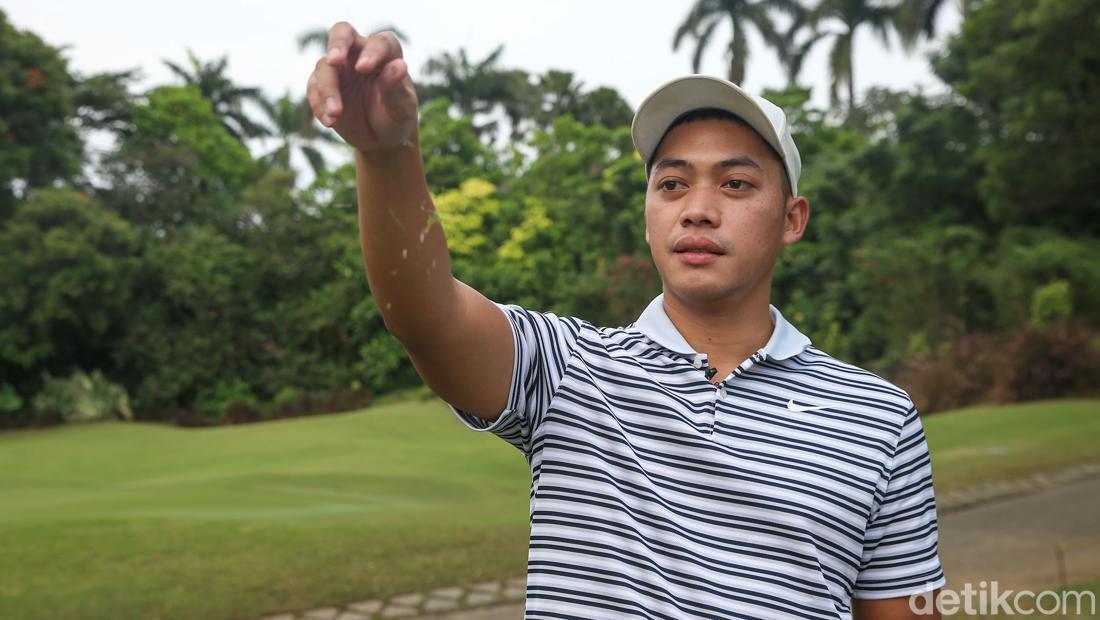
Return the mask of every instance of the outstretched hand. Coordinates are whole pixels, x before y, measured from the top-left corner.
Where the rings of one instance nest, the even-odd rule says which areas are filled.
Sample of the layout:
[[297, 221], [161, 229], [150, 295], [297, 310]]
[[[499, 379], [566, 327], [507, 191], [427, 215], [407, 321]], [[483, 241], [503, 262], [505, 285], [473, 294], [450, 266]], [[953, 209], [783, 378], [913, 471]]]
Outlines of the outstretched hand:
[[364, 152], [412, 144], [417, 134], [418, 107], [415, 89], [408, 74], [408, 67], [402, 57], [402, 47], [392, 31], [362, 36], [347, 22], [339, 22], [330, 29], [327, 55], [319, 59], [307, 83], [308, 100], [313, 113], [322, 124], [335, 130], [348, 144]]

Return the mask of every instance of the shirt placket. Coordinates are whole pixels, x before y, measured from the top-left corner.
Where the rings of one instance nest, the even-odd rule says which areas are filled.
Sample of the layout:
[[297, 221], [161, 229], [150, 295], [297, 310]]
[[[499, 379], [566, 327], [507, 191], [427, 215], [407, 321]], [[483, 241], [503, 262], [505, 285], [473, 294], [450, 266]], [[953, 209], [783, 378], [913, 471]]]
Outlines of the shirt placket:
[[715, 391], [713, 399], [713, 411], [710, 435], [713, 439], [719, 421], [718, 416], [720, 412], [719, 404], [734, 393], [736, 380], [758, 363], [762, 362], [767, 357], [763, 350], [759, 350], [745, 360], [720, 382], [715, 385]]

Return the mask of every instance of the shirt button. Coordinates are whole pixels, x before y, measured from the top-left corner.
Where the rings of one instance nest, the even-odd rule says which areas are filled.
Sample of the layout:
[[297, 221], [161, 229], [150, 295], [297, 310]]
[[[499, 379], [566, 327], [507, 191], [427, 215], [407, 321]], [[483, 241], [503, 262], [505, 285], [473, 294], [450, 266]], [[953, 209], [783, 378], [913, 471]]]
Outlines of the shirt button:
[[702, 367], [703, 363], [701, 359], [695, 359], [692, 363], [693, 367], [697, 369], [699, 369]]
[[727, 391], [725, 387], [719, 387], [717, 391], [718, 393], [718, 397], [721, 398], [725, 398], [727, 395]]

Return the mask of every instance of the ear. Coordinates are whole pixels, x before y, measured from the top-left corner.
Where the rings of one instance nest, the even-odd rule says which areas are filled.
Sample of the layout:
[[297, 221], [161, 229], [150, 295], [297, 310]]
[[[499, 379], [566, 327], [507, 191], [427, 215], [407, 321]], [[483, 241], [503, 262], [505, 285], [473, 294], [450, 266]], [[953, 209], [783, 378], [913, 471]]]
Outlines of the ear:
[[809, 204], [806, 198], [802, 196], [796, 196], [788, 199], [785, 206], [785, 216], [783, 236], [783, 241], [785, 245], [789, 245], [799, 241], [802, 237], [808, 224], [810, 213], [810, 209]]

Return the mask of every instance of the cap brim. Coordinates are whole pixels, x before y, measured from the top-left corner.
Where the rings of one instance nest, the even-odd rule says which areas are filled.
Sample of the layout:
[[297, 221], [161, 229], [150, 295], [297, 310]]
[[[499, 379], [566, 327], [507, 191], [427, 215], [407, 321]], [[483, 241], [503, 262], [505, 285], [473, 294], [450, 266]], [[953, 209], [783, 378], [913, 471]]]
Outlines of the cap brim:
[[680, 116], [692, 110], [714, 108], [727, 111], [738, 116], [755, 130], [780, 154], [784, 151], [776, 131], [763, 109], [758, 105], [751, 95], [732, 83], [714, 77], [702, 75], [692, 75], [672, 80], [659, 87], [644, 100], [637, 109], [632, 125], [632, 137], [636, 148], [645, 162], [649, 163], [658, 145], [671, 124]]

